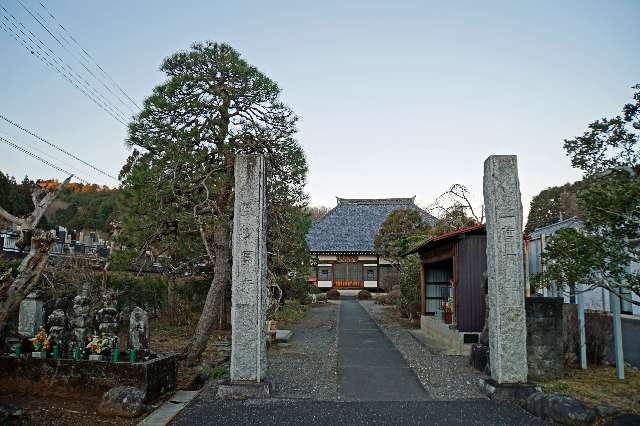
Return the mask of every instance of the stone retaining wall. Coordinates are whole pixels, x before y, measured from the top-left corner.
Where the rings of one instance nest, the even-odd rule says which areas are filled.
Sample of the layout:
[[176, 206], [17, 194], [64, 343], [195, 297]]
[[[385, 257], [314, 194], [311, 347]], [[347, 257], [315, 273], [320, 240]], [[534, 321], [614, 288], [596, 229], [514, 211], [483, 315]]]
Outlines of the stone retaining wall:
[[77, 361], [70, 359], [38, 359], [27, 356], [20, 358], [9, 356], [0, 356], [0, 391], [12, 393], [26, 393], [45, 396], [79, 397], [85, 399], [98, 399], [113, 386], [125, 385], [142, 389], [145, 393], [145, 401], [149, 402], [158, 398], [163, 394], [175, 390], [177, 378], [177, 356], [173, 354], [163, 354], [148, 361], [135, 363], [121, 362], [117, 363], [85, 360]]

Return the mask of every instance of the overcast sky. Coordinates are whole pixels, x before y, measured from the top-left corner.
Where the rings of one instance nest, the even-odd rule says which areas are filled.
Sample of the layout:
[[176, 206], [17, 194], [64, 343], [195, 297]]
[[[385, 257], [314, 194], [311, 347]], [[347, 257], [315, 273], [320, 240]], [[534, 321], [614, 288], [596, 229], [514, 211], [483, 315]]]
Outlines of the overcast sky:
[[[246, 2], [242, 1], [123, 1], [91, 2], [42, 0], [57, 19], [138, 104], [165, 78], [157, 69], [163, 58], [200, 40], [228, 41], [249, 61], [280, 84], [284, 100], [300, 115], [299, 139], [306, 152], [310, 168], [308, 190], [313, 205], [334, 206], [336, 197], [392, 197], [417, 196], [418, 203], [425, 206], [454, 182], [467, 185], [481, 203], [483, 161], [490, 154], [517, 154], [524, 205], [543, 188], [576, 180], [581, 174], [571, 168], [562, 148], [563, 139], [581, 134], [592, 120], [617, 114], [634, 92], [629, 87], [639, 82], [640, 1], [515, 2], [339, 1]], [[127, 129], [39, 61], [5, 32], [0, 30], [0, 113], [116, 176], [129, 152], [124, 144]], [[89, 180], [114, 186], [118, 183], [88, 170], [60, 153], [52, 154], [49, 148], [0, 121], [0, 135], [24, 147]], [[64, 175], [0, 143], [0, 169], [19, 178], [27, 174], [34, 179]], [[0, 4], [77, 69], [82, 69], [39, 25], [16, 0], [0, 0]], [[20, 0], [28, 8], [45, 13], [37, 0]]]

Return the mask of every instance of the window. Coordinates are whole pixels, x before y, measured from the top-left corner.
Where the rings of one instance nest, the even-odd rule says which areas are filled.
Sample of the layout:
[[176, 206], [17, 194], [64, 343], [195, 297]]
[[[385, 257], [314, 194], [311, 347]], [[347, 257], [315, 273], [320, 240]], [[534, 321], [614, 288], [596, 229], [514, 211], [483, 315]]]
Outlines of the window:
[[377, 281], [377, 267], [373, 266], [365, 266], [365, 280], [368, 281]]
[[318, 268], [318, 281], [331, 281], [331, 268], [327, 266], [322, 266]]

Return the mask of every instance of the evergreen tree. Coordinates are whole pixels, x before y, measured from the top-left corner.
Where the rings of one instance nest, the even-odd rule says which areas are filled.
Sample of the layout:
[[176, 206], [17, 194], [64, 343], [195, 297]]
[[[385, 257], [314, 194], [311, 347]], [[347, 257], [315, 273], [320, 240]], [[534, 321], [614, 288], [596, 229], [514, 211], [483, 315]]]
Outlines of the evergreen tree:
[[195, 360], [205, 347], [210, 329], [223, 318], [225, 310], [221, 308], [229, 296], [231, 251], [230, 243], [234, 185], [234, 160], [237, 153], [263, 153], [268, 163], [269, 250], [272, 258], [284, 258], [280, 251], [302, 245], [286, 241], [299, 238], [301, 232], [290, 232], [297, 221], [296, 209], [304, 207], [306, 200], [304, 189], [307, 166], [303, 151], [295, 139], [297, 117], [280, 99], [280, 90], [276, 83], [247, 62], [230, 45], [207, 42], [194, 44], [190, 50], [172, 55], [163, 62], [161, 69], [167, 76], [167, 81], [157, 87], [144, 103], [144, 108], [129, 126], [128, 144], [134, 148], [120, 174], [123, 183], [119, 199], [122, 212], [123, 235], [129, 240], [126, 244], [144, 251], [152, 249], [169, 256], [174, 266], [183, 265], [194, 259], [205, 261], [214, 269], [212, 282], [201, 317], [188, 350], [189, 359]]

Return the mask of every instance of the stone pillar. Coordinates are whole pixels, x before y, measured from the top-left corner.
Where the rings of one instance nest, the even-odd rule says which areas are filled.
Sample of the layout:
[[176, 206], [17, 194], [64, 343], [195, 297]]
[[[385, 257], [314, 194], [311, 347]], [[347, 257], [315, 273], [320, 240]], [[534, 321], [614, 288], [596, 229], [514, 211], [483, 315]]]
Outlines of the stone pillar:
[[527, 383], [526, 317], [524, 299], [524, 276], [522, 227], [523, 217], [516, 156], [490, 156], [484, 163], [484, 201], [486, 213], [488, 287], [489, 311], [489, 333], [491, 376], [498, 383]]
[[[72, 334], [72, 341], [71, 345], [76, 345], [84, 350], [88, 342], [90, 322], [90, 308], [89, 301], [90, 285], [85, 283], [82, 286], [80, 293], [74, 298], [73, 305], [73, 316], [71, 320]], [[70, 346], [68, 351], [72, 351], [72, 346]]]
[[232, 347], [230, 374], [232, 383], [260, 383], [265, 377], [267, 367], [266, 358], [266, 300], [267, 294], [266, 269], [266, 210], [265, 189], [266, 183], [264, 157], [260, 155], [238, 155], [235, 164], [235, 197], [232, 248], [233, 263], [232, 268], [232, 307], [231, 311], [232, 333]]

